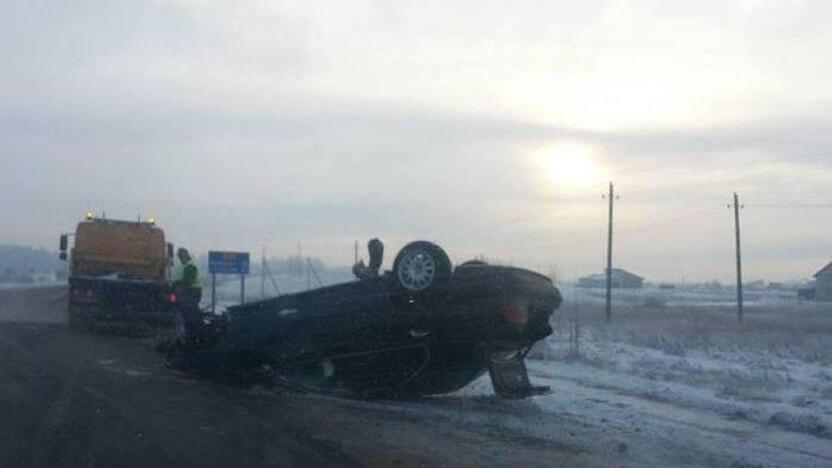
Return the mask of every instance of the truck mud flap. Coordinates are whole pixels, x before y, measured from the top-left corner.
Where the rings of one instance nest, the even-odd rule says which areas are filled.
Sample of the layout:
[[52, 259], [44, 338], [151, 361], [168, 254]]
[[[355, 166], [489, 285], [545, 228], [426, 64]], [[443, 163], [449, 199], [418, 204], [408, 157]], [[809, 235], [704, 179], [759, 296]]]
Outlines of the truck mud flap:
[[550, 386], [533, 386], [529, 380], [527, 368], [524, 361], [525, 353], [518, 351], [513, 353], [493, 352], [490, 360], [489, 373], [495, 393], [502, 398], [509, 399], [519, 399], [551, 393]]

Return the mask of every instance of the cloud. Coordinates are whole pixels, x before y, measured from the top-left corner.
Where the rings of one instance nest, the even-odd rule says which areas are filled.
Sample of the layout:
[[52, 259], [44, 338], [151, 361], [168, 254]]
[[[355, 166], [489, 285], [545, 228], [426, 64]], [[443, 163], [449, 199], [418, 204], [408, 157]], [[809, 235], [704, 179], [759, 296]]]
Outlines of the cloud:
[[[106, 211], [112, 217], [157, 216], [173, 240], [204, 251], [210, 247], [292, 249], [298, 241], [335, 263], [349, 261], [352, 240], [377, 235], [389, 239], [389, 250], [414, 237], [439, 240], [458, 260], [481, 254], [543, 269], [556, 264], [568, 277], [602, 268], [605, 219], [604, 185], [567, 191], [551, 186], [529, 160], [536, 151], [564, 140], [587, 145], [621, 192], [617, 254], [622, 264], [655, 277], [674, 277], [679, 265], [689, 262], [688, 278], [731, 275], [722, 264], [732, 231], [723, 205], [734, 189], [749, 193], [749, 204], [771, 202], [778, 190], [820, 191], [830, 183], [831, 127], [823, 112], [832, 98], [823, 4], [758, 4], [752, 10], [743, 2], [715, 3], [720, 8], [691, 8], [684, 2], [641, 2], [599, 1], [563, 4], [466, 2], [360, 3], [346, 8], [323, 1], [291, 5], [263, 2], [242, 6], [235, 2], [32, 2], [5, 3], [0, 36], [0, 189], [1, 240], [52, 246], [58, 232], [67, 231], [88, 207]], [[787, 258], [798, 230], [800, 242], [820, 246], [830, 221], [796, 210], [749, 216], [749, 244]], [[824, 256], [815, 248], [800, 261], [759, 276], [797, 275]]]

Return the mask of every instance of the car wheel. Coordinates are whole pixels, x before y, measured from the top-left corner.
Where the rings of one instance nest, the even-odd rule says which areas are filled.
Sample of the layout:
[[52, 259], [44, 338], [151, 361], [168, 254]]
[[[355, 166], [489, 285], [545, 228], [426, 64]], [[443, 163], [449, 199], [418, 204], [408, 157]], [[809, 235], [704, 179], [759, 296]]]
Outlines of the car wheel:
[[394, 262], [393, 273], [399, 288], [411, 294], [419, 294], [433, 292], [446, 285], [450, 278], [452, 270], [452, 265], [446, 253], [438, 245], [425, 241], [416, 241], [408, 244], [400, 250]]

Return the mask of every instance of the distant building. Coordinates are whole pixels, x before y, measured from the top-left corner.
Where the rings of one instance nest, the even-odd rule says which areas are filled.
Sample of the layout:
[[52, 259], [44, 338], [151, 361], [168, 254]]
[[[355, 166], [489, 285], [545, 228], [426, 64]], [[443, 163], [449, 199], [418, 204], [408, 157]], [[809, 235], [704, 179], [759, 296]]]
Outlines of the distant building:
[[753, 281], [744, 283], [743, 288], [749, 291], [762, 291], [766, 289], [766, 285], [765, 281], [761, 280], [755, 280]]
[[606, 279], [605, 275], [601, 274], [592, 274], [578, 279], [577, 284], [578, 287], [583, 287], [587, 288], [594, 287], [604, 287], [606, 284]]
[[816, 291], [814, 286], [810, 287], [799, 288], [797, 291], [797, 298], [805, 300], [815, 300], [815, 291]]
[[814, 277], [816, 281], [815, 294], [815, 299], [819, 301], [832, 301], [832, 261], [815, 274]]
[[[612, 288], [618, 288], [633, 289], [643, 287], [644, 278], [622, 269], [613, 267], [611, 277]], [[577, 287], [606, 287], [606, 273], [595, 274], [584, 277], [578, 279]]]

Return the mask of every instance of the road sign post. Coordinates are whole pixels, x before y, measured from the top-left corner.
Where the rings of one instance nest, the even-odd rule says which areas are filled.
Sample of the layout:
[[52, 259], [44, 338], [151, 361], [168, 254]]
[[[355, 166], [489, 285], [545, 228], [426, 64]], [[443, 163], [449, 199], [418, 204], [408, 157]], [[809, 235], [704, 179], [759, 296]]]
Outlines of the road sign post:
[[211, 310], [213, 316], [215, 314], [216, 294], [216, 273], [211, 273], [212, 282], [211, 305]]
[[212, 276], [212, 312], [215, 311], [216, 295], [216, 274], [239, 274], [241, 278], [240, 289], [240, 303], [245, 303], [245, 276], [250, 272], [250, 256], [248, 252], [209, 251], [209, 271]]

